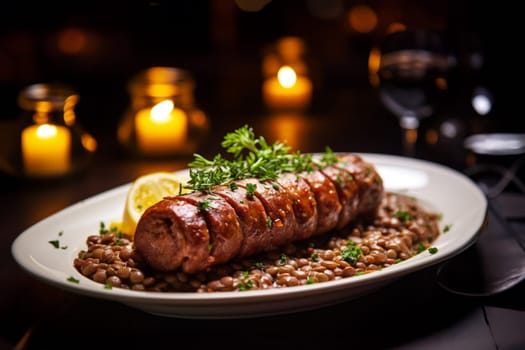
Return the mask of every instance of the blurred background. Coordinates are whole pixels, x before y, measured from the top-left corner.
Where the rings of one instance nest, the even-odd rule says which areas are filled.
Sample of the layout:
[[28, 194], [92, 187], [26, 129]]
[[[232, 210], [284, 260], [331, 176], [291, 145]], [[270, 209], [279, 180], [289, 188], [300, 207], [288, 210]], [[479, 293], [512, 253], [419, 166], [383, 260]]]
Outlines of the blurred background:
[[[138, 335], [172, 334], [171, 330], [195, 328], [192, 322], [182, 328], [148, 318], [137, 319], [134, 314], [105, 303], [64, 292], [36, 281], [20, 269], [10, 254], [11, 243], [23, 230], [72, 204], [131, 181], [148, 172], [186, 168], [191, 150], [209, 157], [219, 151], [223, 134], [248, 123], [256, 133], [272, 141], [279, 139], [304, 152], [322, 152], [326, 145], [337, 151], [404, 154], [400, 122], [378, 95], [377, 49], [387, 34], [406, 29], [438, 31], [446, 42], [442, 49], [450, 65], [445, 85], [439, 80], [444, 99], [420, 124], [415, 156], [463, 170], [473, 163], [463, 143], [470, 135], [484, 133], [525, 133], [520, 98], [522, 12], [508, 2], [461, 0], [146, 0], [3, 1], [0, 7], [0, 191], [1, 209], [0, 262], [0, 314], [7, 321], [0, 332], [0, 345], [20, 343], [33, 332], [34, 348], [57, 343], [56, 332], [79, 334], [108, 314], [107, 329], [114, 330], [115, 320], [131, 319]], [[193, 100], [204, 114], [192, 114], [197, 125], [206, 126], [209, 132], [193, 148], [192, 139], [183, 143], [185, 153], [147, 159], [126, 152], [117, 135], [125, 115], [134, 103], [129, 89], [131, 80], [149, 67], [174, 67], [188, 71], [194, 80]], [[415, 278], [360, 305], [371, 318], [384, 311], [386, 319], [399, 316], [405, 309], [422, 310], [434, 316], [424, 325], [410, 313], [405, 316], [410, 333], [393, 328], [389, 332], [398, 343], [437, 333], [438, 341], [431, 337], [431, 345], [455, 342], [460, 334], [480, 342], [496, 335], [504, 329], [511, 333], [522, 323], [498, 317], [494, 311], [476, 308], [475, 323], [460, 318], [481, 301], [461, 300], [451, 313], [451, 300], [432, 289], [433, 271]], [[74, 106], [75, 117], [64, 105], [56, 122], [76, 132], [70, 125], [74, 121], [93, 137], [69, 138], [59, 133], [47, 149], [41, 146], [45, 138], [31, 133], [24, 143], [24, 131], [35, 131], [35, 125], [22, 124], [38, 117], [38, 113], [24, 120], [19, 96], [29, 85], [63, 83], [75, 89], [79, 98], [65, 103]], [[303, 94], [292, 99], [296, 105], [291, 109], [274, 108], [283, 97], [273, 93], [287, 91], [275, 85], [270, 89], [266, 83], [276, 76], [275, 52], [284, 40], [292, 38], [285, 47], [301, 57], [301, 63], [292, 67], [303, 75]], [[148, 147], [157, 146], [167, 130], [156, 124], [158, 133], [149, 139]], [[26, 181], [21, 168], [21, 154], [36, 178]], [[515, 298], [502, 296], [499, 305], [522, 299], [522, 290], [516, 290]], [[349, 321], [369, 328], [359, 312]], [[364, 337], [367, 345], [388, 340]], [[403, 296], [402, 303], [390, 303], [393, 294]], [[152, 131], [155, 126], [150, 122], [140, 132]], [[25, 106], [35, 107], [34, 101], [26, 97]], [[515, 149], [525, 154], [525, 141]], [[55, 182], [46, 175], [59, 175]], [[230, 329], [231, 322], [217, 330]]]
[[[348, 131], [348, 137], [330, 137], [331, 147], [338, 150], [401, 153], [399, 123], [379, 101], [369, 77], [369, 54], [387, 32], [403, 28], [419, 28], [437, 30], [444, 33], [449, 51], [455, 62], [448, 88], [447, 103], [422, 125], [423, 130], [433, 129], [434, 143], [443, 146], [446, 154], [461, 146], [465, 136], [474, 133], [524, 130], [507, 84], [498, 82], [510, 77], [515, 43], [510, 45], [516, 23], [510, 20], [513, 11], [510, 7], [495, 8], [493, 2], [403, 0], [394, 2], [383, 0], [234, 0], [110, 1], [70, 2], [60, 6], [47, 2], [16, 1], [0, 11], [0, 119], [3, 128], [21, 115], [16, 96], [29, 84], [57, 82], [69, 84], [77, 90], [80, 97], [76, 110], [78, 122], [93, 134], [99, 145], [97, 153], [102, 154], [117, 142], [115, 135], [119, 122], [130, 101], [127, 84], [134, 74], [153, 65], [185, 68], [195, 77], [195, 101], [207, 113], [212, 129], [259, 121], [268, 111], [262, 98], [264, 56], [279, 39], [290, 36], [301, 38], [305, 45], [305, 54], [309, 63], [309, 74], [314, 86], [307, 115], [320, 123], [337, 123], [335, 129]], [[472, 96], [483, 90], [491, 106], [481, 112], [472, 106]], [[314, 137], [315, 132], [304, 130], [305, 137]], [[318, 151], [304, 143], [304, 151]], [[266, 133], [262, 126], [257, 132]]]

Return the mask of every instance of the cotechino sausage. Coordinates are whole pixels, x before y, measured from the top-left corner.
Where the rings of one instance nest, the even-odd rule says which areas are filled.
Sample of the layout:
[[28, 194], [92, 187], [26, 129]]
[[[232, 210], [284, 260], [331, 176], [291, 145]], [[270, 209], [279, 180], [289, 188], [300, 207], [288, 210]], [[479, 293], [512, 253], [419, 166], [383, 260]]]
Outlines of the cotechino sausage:
[[194, 273], [238, 257], [244, 257], [276, 248], [284, 244], [343, 228], [352, 222], [375, 215], [384, 194], [382, 180], [374, 166], [355, 154], [337, 154], [337, 163], [306, 172], [281, 174], [276, 180], [262, 181], [252, 178], [235, 181], [234, 186], [226, 185], [217, 186], [208, 191], [195, 191], [187, 194], [165, 198], [145, 211], [138, 223], [134, 237], [134, 243], [137, 251], [152, 268], [163, 271], [181, 270], [187, 273]]

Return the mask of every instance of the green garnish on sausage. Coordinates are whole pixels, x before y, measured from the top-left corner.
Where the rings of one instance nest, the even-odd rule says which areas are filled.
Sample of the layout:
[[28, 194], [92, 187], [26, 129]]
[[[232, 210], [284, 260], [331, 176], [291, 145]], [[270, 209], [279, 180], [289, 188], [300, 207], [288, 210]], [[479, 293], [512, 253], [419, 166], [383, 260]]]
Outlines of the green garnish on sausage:
[[199, 154], [194, 154], [194, 160], [188, 164], [190, 171], [190, 179], [185, 187], [191, 190], [207, 191], [214, 186], [231, 183], [232, 181], [249, 178], [256, 178], [262, 181], [277, 179], [280, 174], [287, 172], [293, 172], [312, 171], [315, 166], [327, 166], [337, 162], [337, 158], [333, 151], [328, 147], [319, 161], [314, 160], [311, 154], [302, 154], [298, 151], [290, 154], [290, 147], [284, 143], [278, 141], [269, 145], [263, 136], [256, 137], [252, 128], [246, 125], [225, 135], [221, 145], [229, 155], [231, 160], [220, 154], [215, 155], [211, 160]]

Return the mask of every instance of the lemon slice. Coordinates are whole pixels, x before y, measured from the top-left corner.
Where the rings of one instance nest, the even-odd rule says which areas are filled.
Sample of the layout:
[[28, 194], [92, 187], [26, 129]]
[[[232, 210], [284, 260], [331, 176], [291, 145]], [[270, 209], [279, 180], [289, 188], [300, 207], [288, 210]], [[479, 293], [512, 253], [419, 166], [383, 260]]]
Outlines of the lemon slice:
[[171, 172], [154, 172], [139, 177], [133, 182], [128, 190], [120, 230], [123, 233], [133, 236], [135, 231], [136, 226], [141, 216], [146, 209], [161, 200], [167, 196], [172, 196], [189, 192], [189, 190], [183, 188], [188, 180]]

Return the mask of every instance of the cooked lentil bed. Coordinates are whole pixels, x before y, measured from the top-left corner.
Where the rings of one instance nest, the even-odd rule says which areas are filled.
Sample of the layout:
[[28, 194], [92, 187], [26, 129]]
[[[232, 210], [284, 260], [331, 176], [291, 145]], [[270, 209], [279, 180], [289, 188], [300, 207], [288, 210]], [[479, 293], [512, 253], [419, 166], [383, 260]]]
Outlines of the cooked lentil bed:
[[387, 192], [375, 218], [365, 223], [357, 223], [340, 232], [333, 232], [309, 239], [289, 244], [278, 250], [270, 251], [248, 258], [236, 259], [227, 264], [216, 266], [204, 271], [191, 275], [178, 271], [166, 273], [152, 270], [141, 259], [139, 255], [134, 249], [132, 239], [123, 235], [111, 232], [89, 235], [86, 241], [87, 249], [80, 251], [74, 262], [74, 267], [83, 275], [109, 288], [122, 288], [140, 291], [163, 292], [197, 292], [201, 293], [227, 291], [239, 291], [278, 288], [330, 281], [378, 271], [408, 259], [415, 255], [426, 251], [434, 253], [436, 249], [429, 249], [434, 241], [439, 235], [439, 214], [423, 209], [416, 199], [402, 194]]

